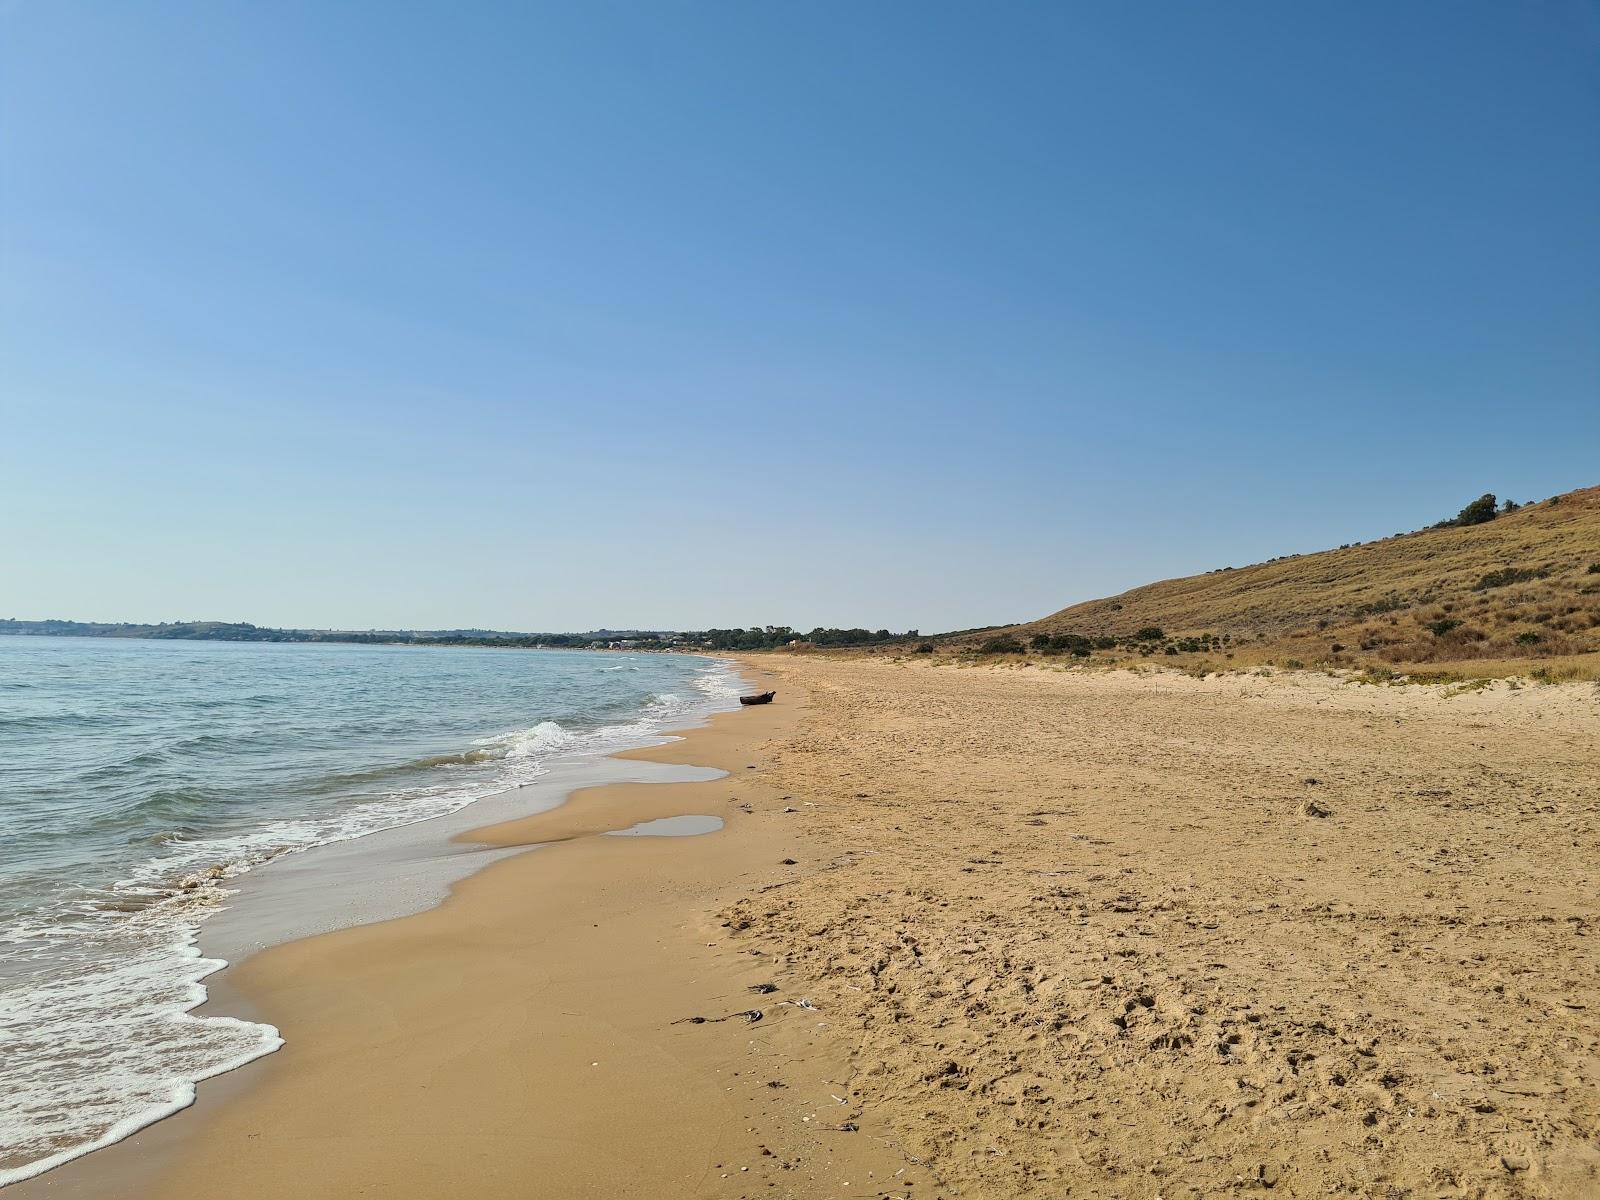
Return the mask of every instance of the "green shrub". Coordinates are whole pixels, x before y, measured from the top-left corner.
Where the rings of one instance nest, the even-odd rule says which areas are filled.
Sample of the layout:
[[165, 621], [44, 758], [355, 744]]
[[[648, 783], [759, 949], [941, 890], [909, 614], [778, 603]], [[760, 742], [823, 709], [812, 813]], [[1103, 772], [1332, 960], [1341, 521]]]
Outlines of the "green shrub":
[[1154, 625], [1143, 627], [1132, 635], [1134, 641], [1161, 641], [1165, 635], [1162, 628]]
[[1533, 645], [1538, 643], [1542, 640], [1541, 635], [1536, 632], [1530, 631], [1524, 631], [1516, 635], [1515, 641], [1520, 645]]
[[1440, 522], [1440, 527], [1470, 526], [1492, 521], [1497, 516], [1497, 497], [1491, 493], [1486, 493], [1463, 508], [1454, 519]]
[[1600, 562], [1592, 562], [1587, 569], [1587, 574], [1595, 575], [1600, 574]]
[[1057, 654], [1064, 652], [1074, 654], [1075, 658], [1087, 658], [1093, 645], [1083, 634], [1055, 634], [1048, 644], [1048, 653]]
[[914, 653], [921, 654], [932, 654], [935, 650], [935, 645], [931, 642], [922, 642], [915, 647]]
[[1463, 624], [1460, 620], [1448, 617], [1425, 623], [1426, 627], [1437, 637], [1442, 637]]

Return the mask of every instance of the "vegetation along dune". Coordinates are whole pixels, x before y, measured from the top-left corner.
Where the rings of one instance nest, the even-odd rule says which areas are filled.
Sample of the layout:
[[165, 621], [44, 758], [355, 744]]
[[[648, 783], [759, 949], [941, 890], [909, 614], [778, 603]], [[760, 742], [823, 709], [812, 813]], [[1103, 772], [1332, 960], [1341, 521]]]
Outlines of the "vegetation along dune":
[[1432, 666], [1439, 673], [1488, 676], [1526, 670], [1548, 678], [1595, 678], [1600, 662], [1600, 487], [1589, 487], [1528, 505], [1497, 504], [1489, 495], [1437, 526], [1388, 538], [1144, 585], [1112, 597], [1080, 603], [1025, 624], [956, 637], [949, 646], [1003, 653], [1174, 656], [1183, 664], [1265, 663], [1388, 670]]

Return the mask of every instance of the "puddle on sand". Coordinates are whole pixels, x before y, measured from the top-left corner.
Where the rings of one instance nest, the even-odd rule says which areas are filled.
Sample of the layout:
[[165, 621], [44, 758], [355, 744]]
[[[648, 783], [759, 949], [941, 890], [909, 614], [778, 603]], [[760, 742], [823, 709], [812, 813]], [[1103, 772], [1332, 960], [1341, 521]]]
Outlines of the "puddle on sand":
[[622, 830], [608, 831], [608, 836], [692, 836], [715, 832], [723, 828], [724, 822], [720, 817], [690, 814], [645, 821]]

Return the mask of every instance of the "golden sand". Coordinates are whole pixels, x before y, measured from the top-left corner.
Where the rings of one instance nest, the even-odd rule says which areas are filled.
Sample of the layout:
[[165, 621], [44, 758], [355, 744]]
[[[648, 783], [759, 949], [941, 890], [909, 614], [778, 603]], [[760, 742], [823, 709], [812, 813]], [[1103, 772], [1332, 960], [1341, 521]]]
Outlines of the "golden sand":
[[[474, 834], [489, 844], [555, 843], [485, 868], [429, 913], [277, 947], [227, 973], [227, 987], [286, 1033], [285, 1050], [203, 1090], [196, 1109], [17, 1191], [61, 1196], [404, 1197], [1181, 1197], [1270, 1188], [1284, 1195], [1572, 1197], [1600, 1194], [1600, 701], [1592, 685], [1482, 690], [1365, 686], [1310, 674], [1271, 677], [985, 668], [810, 657], [761, 657], [750, 672], [777, 671], [778, 703], [735, 713], [643, 757], [724, 767], [720, 782], [591, 788], [559, 810]], [[595, 836], [648, 818], [691, 813], [724, 817], [721, 833], [671, 840]]]

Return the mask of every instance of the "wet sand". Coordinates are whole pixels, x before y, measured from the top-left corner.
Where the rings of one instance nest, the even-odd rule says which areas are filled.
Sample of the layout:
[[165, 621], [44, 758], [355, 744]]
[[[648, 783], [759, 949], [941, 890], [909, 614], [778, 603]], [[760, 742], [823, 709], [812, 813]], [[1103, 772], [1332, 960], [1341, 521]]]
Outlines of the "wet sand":
[[[210, 1194], [246, 1197], [879, 1195], [902, 1164], [849, 1101], [849, 1041], [787, 986], [757, 994], [776, 974], [770, 958], [731, 946], [714, 912], [740, 895], [801, 868], [800, 828], [783, 797], [759, 779], [766, 743], [791, 735], [799, 706], [785, 695], [775, 705], [719, 715], [678, 742], [621, 756], [718, 768], [729, 774], [711, 783], [628, 784], [584, 789], [558, 809], [467, 834], [476, 845], [540, 847], [501, 861], [456, 884], [442, 906], [403, 919], [325, 934], [265, 950], [225, 973], [212, 1005], [219, 1011], [250, 1010], [285, 1030], [286, 1048], [203, 1088], [199, 1105], [120, 1144], [17, 1187], [14, 1195], [135, 1197]], [[680, 817], [717, 818], [721, 830], [683, 836], [605, 836], [649, 822]]]

